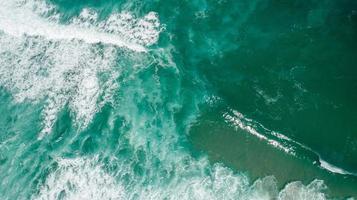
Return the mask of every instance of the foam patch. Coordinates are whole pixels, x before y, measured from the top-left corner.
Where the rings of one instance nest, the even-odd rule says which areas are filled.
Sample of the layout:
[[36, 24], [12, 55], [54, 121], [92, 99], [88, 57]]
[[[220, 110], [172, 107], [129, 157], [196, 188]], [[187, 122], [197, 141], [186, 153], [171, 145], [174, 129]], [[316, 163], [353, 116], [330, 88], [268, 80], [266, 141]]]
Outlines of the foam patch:
[[[150, 13], [142, 18], [136, 18], [129, 13], [115, 13], [109, 16], [107, 20], [97, 21], [97, 14], [93, 11], [84, 9], [78, 17], [72, 19], [69, 24], [62, 24], [58, 23], [59, 14], [54, 7], [47, 4], [42, 1], [0, 1], [0, 55], [0, 84], [10, 91], [18, 102], [23, 102], [27, 100], [33, 102], [45, 101], [45, 106], [43, 110], [43, 126], [39, 138], [51, 132], [59, 111], [60, 112], [67, 103], [74, 114], [75, 123], [79, 128], [84, 128], [88, 125], [95, 114], [108, 100], [113, 95], [108, 95], [119, 86], [115, 81], [120, 75], [120, 70], [115, 69], [118, 47], [136, 52], [145, 51], [145, 46], [152, 45], [157, 41], [160, 31], [160, 25], [156, 13]], [[106, 74], [110, 77], [101, 82], [97, 76], [101, 74]], [[99, 101], [98, 96], [104, 96], [104, 100]], [[92, 43], [105, 43], [103, 45]]]

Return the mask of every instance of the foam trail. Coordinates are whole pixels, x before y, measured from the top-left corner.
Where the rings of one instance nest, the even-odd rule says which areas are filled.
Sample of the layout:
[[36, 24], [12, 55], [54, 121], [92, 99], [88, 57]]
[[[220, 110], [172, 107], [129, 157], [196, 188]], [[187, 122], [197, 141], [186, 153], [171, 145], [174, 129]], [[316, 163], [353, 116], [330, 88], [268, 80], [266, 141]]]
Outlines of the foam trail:
[[24, 35], [37, 36], [41, 36], [49, 40], [64, 40], [62, 39], [70, 40], [75, 39], [82, 40], [88, 43], [103, 43], [116, 45], [120, 47], [125, 47], [134, 51], [142, 52], [146, 50], [144, 46], [136, 43], [131, 43], [127, 41], [119, 35], [99, 31], [93, 28], [86, 28], [74, 25], [75, 24], [62, 25], [41, 17], [32, 11], [29, 5], [19, 6], [17, 1], [10, 1], [4, 0], [0, 2], [0, 29], [7, 34], [17, 37], [20, 37]]
[[341, 174], [346, 175], [352, 175], [357, 176], [357, 174], [347, 171], [332, 164], [320, 158], [319, 157], [320, 166], [324, 169], [329, 171], [333, 173]]

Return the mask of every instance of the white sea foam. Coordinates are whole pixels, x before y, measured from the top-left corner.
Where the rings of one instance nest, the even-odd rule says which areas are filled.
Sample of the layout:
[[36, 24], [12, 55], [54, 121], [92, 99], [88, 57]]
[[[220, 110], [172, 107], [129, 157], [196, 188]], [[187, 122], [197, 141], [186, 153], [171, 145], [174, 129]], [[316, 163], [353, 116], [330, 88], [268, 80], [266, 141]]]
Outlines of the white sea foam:
[[[0, 2], [0, 29], [7, 34], [17, 37], [25, 35], [36, 36], [41, 36], [50, 40], [67, 40], [76, 39], [84, 41], [88, 43], [106, 43], [128, 48], [135, 51], [145, 51], [145, 46], [153, 44], [158, 40], [160, 25], [157, 15], [152, 12], [142, 18], [138, 19], [128, 13], [113, 14], [106, 21], [97, 21], [95, 12], [91, 12], [85, 9], [78, 18], [73, 19], [71, 24], [62, 24], [58, 23], [58, 15], [54, 8], [41, 1], [4, 0]], [[52, 14], [46, 18], [40, 15], [49, 14], [48, 13]]]
[[[151, 12], [146, 15], [142, 18], [136, 18], [128, 12], [119, 13], [115, 13], [109, 16], [107, 20], [102, 21], [98, 22], [97, 17], [97, 13], [92, 10], [88, 9], [83, 9], [83, 10], [78, 17], [73, 19], [71, 24], [75, 25], [79, 27], [88, 29], [92, 29], [119, 36], [120, 38], [133, 44], [145, 46], [151, 45], [157, 42], [159, 35], [161, 29], [157, 14], [155, 12]], [[136, 50], [142, 50], [140, 49], [135, 49]]]
[[[176, 175], [169, 181], [165, 177], [153, 176], [150, 182], [145, 183], [141, 182], [146, 178], [135, 180], [133, 172], [124, 166], [117, 171], [115, 175], [109, 173], [104, 170], [105, 166], [101, 164], [96, 157], [93, 158], [58, 159], [58, 168], [49, 175], [44, 183], [40, 187], [40, 192], [33, 197], [37, 200], [48, 200], [61, 199], [65, 200], [106, 199], [138, 199], [147, 200], [151, 199], [194, 200], [205, 199], [209, 200], [230, 199], [255, 200], [257, 199], [264, 200], [276, 199], [281, 200], [311, 200], [309, 199], [324, 200], [326, 198], [323, 192], [326, 188], [323, 181], [315, 180], [306, 186], [299, 182], [294, 182], [287, 184], [283, 190], [278, 191], [275, 178], [270, 176], [257, 180], [250, 186], [246, 176], [241, 174], [235, 174], [230, 170], [220, 165], [214, 165], [209, 174], [200, 171], [205, 169], [207, 162], [202, 160], [197, 162], [193, 162], [186, 166], [182, 163], [176, 166]], [[120, 178], [124, 176], [133, 180], [128, 182], [125, 186]], [[168, 181], [164, 183], [157, 182], [157, 180]]]
[[[157, 41], [160, 31], [160, 25], [157, 15], [152, 12], [141, 18], [136, 18], [128, 12], [122, 13], [115, 13], [109, 16], [107, 20], [98, 21], [96, 12], [84, 9], [78, 17], [73, 18], [69, 24], [59, 24], [59, 15], [56, 9], [43, 1], [33, 0], [28, 1], [16, 0], [2, 0], [0, 4], [0, 74], [1, 78], [0, 84], [10, 90], [18, 103], [26, 100], [37, 102], [44, 100], [46, 105], [43, 110], [43, 128], [39, 136], [41, 138], [51, 131], [60, 110], [66, 105], [73, 111], [75, 124], [82, 128], [88, 125], [96, 112], [111, 98], [110, 94], [119, 86], [115, 81], [120, 75], [120, 70], [115, 68], [117, 56], [117, 47], [124, 47], [135, 52], [145, 51], [145, 46], [152, 45]], [[99, 74], [106, 74], [110, 77], [105, 81], [97, 79]], [[97, 42], [110, 44], [104, 45], [91, 44]], [[99, 96], [103, 97], [101, 101], [98, 100]]]
[[58, 199], [69, 200], [101, 200], [106, 199], [117, 200], [126, 199], [124, 189], [120, 184], [118, 184], [114, 178], [103, 170], [102, 165], [101, 167], [98, 163], [93, 161], [97, 159], [90, 160], [79, 158], [73, 159], [58, 159], [58, 168], [47, 177], [45, 184], [40, 189], [39, 194], [32, 198], [39, 200], [54, 200]]
[[1, 57], [0, 62], [0, 74], [2, 78], [0, 82], [6, 88], [13, 93], [15, 101], [22, 102], [26, 100], [34, 102], [45, 100], [45, 106], [43, 112], [43, 128], [40, 134], [40, 138], [50, 132], [60, 110], [67, 104], [73, 112], [75, 117], [75, 122], [79, 127], [83, 127], [87, 126], [102, 104], [97, 104], [98, 94], [104, 94], [109, 92], [109, 86], [101, 87], [100, 84], [106, 84], [99, 81], [97, 76], [104, 73], [110, 74], [114, 79], [119, 74], [110, 72], [112, 68], [116, 55], [116, 50], [112, 47], [107, 47], [103, 48], [78, 41], [61, 41], [57, 42], [45, 41], [40, 38], [25, 37], [17, 38], [3, 34], [0, 34], [0, 53]]
[[310, 183], [310, 184], [306, 186], [301, 183], [302, 182], [296, 182], [288, 183], [284, 188], [279, 194], [278, 199], [281, 200], [323, 200], [327, 199], [326, 194], [325, 196], [324, 192], [327, 188], [323, 181], [319, 180], [315, 180]]

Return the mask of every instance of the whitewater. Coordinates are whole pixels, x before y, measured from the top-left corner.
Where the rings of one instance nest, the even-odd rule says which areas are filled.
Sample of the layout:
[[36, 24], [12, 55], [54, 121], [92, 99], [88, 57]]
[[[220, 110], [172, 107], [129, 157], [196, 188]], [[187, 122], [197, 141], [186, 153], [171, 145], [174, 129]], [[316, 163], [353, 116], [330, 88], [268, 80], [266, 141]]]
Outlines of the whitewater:
[[[77, 15], [64, 22], [61, 20], [62, 14], [54, 5], [42, 0], [0, 0], [0, 79], [2, 104], [1, 109], [6, 117], [1, 118], [0, 169], [0, 199], [76, 200], [81, 199], [181, 199], [240, 199], [244, 200], [265, 199], [297, 200], [328, 199], [324, 192], [327, 188], [322, 180], [314, 180], [306, 185], [298, 180], [288, 183], [282, 188], [278, 188], [274, 175], [251, 180], [246, 173], [235, 171], [221, 163], [211, 164], [206, 155], [192, 156], [187, 145], [187, 135], [190, 127], [199, 117], [199, 104], [209, 104], [206, 97], [214, 94], [197, 88], [193, 94], [185, 92], [182, 80], [183, 75], [181, 63], [175, 63], [173, 56], [175, 49], [172, 45], [157, 46], [161, 34], [165, 33], [165, 25], [160, 22], [160, 14], [152, 11], [140, 16], [128, 10], [113, 13], [101, 18], [97, 10], [90, 8], [85, 8]], [[242, 120], [243, 116], [236, 112], [231, 115], [226, 113], [223, 118], [288, 153], [294, 151], [286, 146], [259, 133]], [[200, 85], [203, 81], [196, 77], [194, 82]], [[325, 162], [321, 162], [323, 166], [330, 166]]]

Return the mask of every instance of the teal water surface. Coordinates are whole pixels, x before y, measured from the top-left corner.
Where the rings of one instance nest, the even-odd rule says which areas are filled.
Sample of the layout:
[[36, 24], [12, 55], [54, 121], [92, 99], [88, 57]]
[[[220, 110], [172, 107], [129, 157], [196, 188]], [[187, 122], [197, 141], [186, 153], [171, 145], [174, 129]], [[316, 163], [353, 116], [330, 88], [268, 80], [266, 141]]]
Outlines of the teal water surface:
[[307, 199], [352, 199], [357, 197], [357, 86], [357, 2], [350, 0], [335, 1], [253, 0], [136, 1], [54, 0], [1, 0], [0, 5], [0, 143], [0, 199], [186, 199]]

